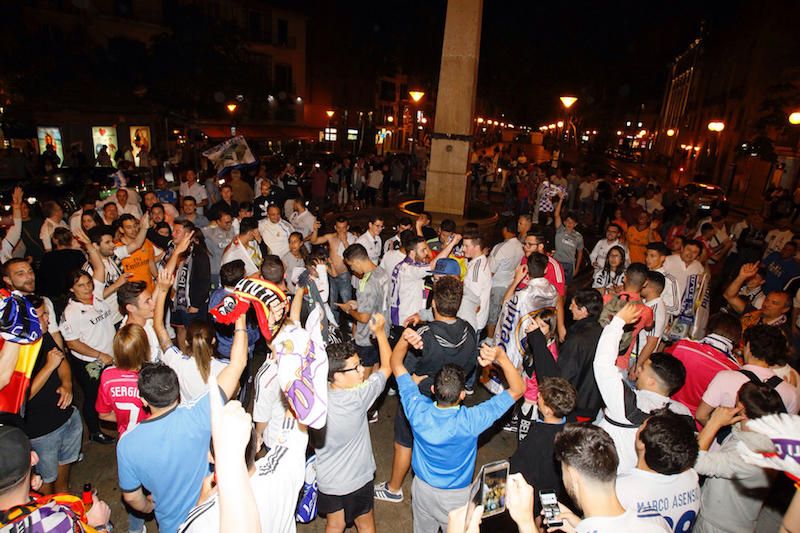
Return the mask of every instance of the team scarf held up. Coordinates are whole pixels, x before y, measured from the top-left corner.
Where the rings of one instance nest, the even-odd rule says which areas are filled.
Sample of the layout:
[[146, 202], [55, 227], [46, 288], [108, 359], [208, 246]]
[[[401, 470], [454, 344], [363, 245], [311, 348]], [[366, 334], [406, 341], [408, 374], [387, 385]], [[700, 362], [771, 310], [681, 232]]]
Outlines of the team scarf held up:
[[281, 289], [274, 284], [266, 280], [251, 278], [246, 278], [239, 281], [234, 288], [233, 292], [225, 296], [219, 304], [209, 311], [217, 322], [224, 324], [233, 324], [240, 315], [248, 310], [251, 304], [255, 310], [261, 332], [267, 342], [271, 342], [282, 326], [286, 314], [287, 296]]
[[12, 342], [20, 345], [20, 349], [16, 364], [8, 384], [0, 390], [0, 412], [12, 413], [24, 416], [25, 403], [33, 369], [41, 346], [42, 330], [36, 311], [27, 299], [17, 293], [13, 293], [3, 290], [0, 295], [0, 349], [7, 342]]

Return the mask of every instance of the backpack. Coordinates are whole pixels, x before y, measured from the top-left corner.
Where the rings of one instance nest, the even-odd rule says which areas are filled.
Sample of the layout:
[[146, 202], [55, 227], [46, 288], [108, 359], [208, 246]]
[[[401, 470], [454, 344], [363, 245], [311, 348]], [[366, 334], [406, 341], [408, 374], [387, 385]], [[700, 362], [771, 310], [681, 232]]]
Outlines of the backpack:
[[[601, 312], [598, 322], [603, 327], [608, 326], [618, 312], [626, 305], [631, 302], [629, 295], [625, 294], [620, 294], [615, 296], [605, 304]], [[619, 350], [618, 354], [625, 354], [633, 342], [634, 332], [636, 328], [636, 323], [632, 324], [626, 324], [623, 329], [623, 334], [620, 341]], [[632, 301], [635, 303], [642, 303], [639, 301]]]
[[[777, 392], [777, 388], [784, 380], [779, 376], [775, 375], [763, 382], [754, 372], [744, 369], [740, 369], [737, 371], [747, 377], [749, 381], [757, 385], [765, 384]], [[718, 444], [722, 444], [732, 431], [732, 426], [725, 426], [718, 431], [715, 439]]]

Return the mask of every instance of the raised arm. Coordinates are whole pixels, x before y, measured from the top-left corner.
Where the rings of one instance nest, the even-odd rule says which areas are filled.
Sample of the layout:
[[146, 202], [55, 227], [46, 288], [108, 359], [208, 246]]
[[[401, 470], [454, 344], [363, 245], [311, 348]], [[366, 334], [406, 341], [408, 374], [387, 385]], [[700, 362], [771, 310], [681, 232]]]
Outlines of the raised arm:
[[105, 266], [99, 251], [94, 243], [88, 242], [86, 246], [89, 262], [92, 268], [92, 273], [94, 280], [104, 284], [105, 282]]
[[327, 234], [322, 236], [318, 236], [318, 232], [322, 224], [316, 219], [313, 225], [313, 229], [307, 239], [312, 245], [320, 245], [328, 243], [332, 234]]
[[619, 344], [622, 337], [624, 325], [635, 322], [640, 317], [641, 311], [636, 304], [629, 303], [612, 319], [611, 323], [604, 328], [597, 346], [593, 367], [597, 386], [606, 405], [606, 410], [612, 418], [618, 421], [626, 421], [625, 410], [625, 398], [626, 390], [633, 395], [633, 391], [622, 381], [622, 376], [615, 364], [619, 351]]
[[164, 319], [165, 314], [164, 309], [167, 296], [174, 282], [174, 276], [172, 272], [166, 269], [159, 273], [157, 281], [158, 293], [157, 291], [153, 321], [153, 325], [162, 351], [169, 349], [173, 344], [166, 329]]
[[495, 364], [501, 368], [509, 385], [508, 391], [514, 400], [521, 398], [525, 390], [525, 384], [521, 374], [508, 357], [505, 351], [500, 346], [495, 346], [483, 345], [479, 353], [478, 362], [481, 367], [485, 367], [491, 364]]
[[146, 212], [143, 216], [139, 223], [139, 230], [136, 237], [130, 244], [126, 245], [127, 250], [128, 254], [132, 254], [137, 250], [143, 246], [146, 238], [146, 234], [149, 227], [149, 212]]
[[369, 324], [369, 328], [375, 336], [377, 341], [380, 357], [380, 366], [378, 370], [381, 373], [388, 379], [392, 372], [391, 364], [392, 350], [387, 337], [385, 329], [385, 317], [379, 313], [375, 313]]
[[193, 239], [194, 231], [192, 231], [189, 235], [185, 235], [183, 240], [176, 244], [172, 254], [165, 267], [164, 270], [174, 273], [177, 267], [181, 255], [186, 252], [189, 248]]
[[10, 245], [10, 249], [13, 249], [18, 243], [22, 234], [22, 210], [23, 192], [20, 187], [15, 187], [12, 196], [12, 219], [13, 225], [9, 227], [4, 240]]
[[451, 235], [450, 239], [446, 246], [440, 250], [439, 254], [434, 258], [430, 261], [431, 266], [435, 265], [436, 261], [441, 258], [447, 258], [450, 254], [455, 246], [462, 240], [462, 234], [455, 234]]
[[559, 192], [558, 197], [559, 198], [554, 211], [554, 218], [555, 228], [558, 229], [562, 225], [561, 212], [564, 196], [563, 194]]
[[242, 313], [237, 319], [235, 323], [233, 341], [231, 349], [230, 363], [224, 368], [217, 378], [218, 384], [228, 398], [232, 398], [239, 384], [240, 377], [246, 366], [248, 354], [248, 343], [246, 325], [246, 313]]
[[757, 273], [759, 264], [757, 262], [742, 265], [737, 276], [724, 291], [723, 296], [733, 310], [739, 313], [743, 313], [747, 306], [747, 302], [742, 298], [738, 294], [741, 288], [747, 281]]
[[395, 346], [390, 358], [391, 370], [396, 378], [408, 373], [403, 363], [410, 345], [418, 349], [422, 348], [422, 340], [419, 334], [410, 328], [406, 328], [401, 337]]

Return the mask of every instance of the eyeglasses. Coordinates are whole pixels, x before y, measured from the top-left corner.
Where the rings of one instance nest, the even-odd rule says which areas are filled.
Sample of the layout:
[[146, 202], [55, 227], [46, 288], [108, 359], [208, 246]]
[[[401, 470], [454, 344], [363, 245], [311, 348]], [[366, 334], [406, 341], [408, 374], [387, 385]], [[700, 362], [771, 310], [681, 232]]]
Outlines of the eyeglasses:
[[339, 373], [347, 373], [353, 371], [363, 370], [364, 366], [360, 363], [354, 367], [348, 369], [344, 369], [337, 372]]

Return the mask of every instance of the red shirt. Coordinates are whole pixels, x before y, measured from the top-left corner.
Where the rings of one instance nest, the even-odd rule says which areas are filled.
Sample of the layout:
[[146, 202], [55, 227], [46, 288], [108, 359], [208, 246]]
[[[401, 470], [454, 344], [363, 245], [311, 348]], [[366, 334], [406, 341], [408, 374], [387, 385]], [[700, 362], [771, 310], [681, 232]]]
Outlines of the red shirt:
[[[628, 370], [630, 357], [636, 340], [641, 330], [647, 328], [652, 328], [654, 323], [654, 317], [653, 310], [644, 304], [639, 293], [620, 291], [619, 296], [623, 298], [627, 297], [628, 302], [639, 303], [642, 311], [638, 320], [634, 325], [632, 341], [625, 353], [619, 356], [616, 361], [616, 366], [623, 370]], [[612, 294], [604, 294], [603, 299], [604, 305], [608, 303], [616, 296]]]
[[[560, 297], [565, 297], [566, 291], [565, 278], [563, 268], [552, 256], [548, 255], [548, 264], [544, 276], [555, 288]], [[521, 290], [527, 287], [527, 282], [523, 280], [518, 286], [518, 290]], [[523, 256], [519, 265], [527, 265], [527, 256]]]
[[99, 389], [95, 407], [98, 413], [105, 413], [114, 412], [116, 419], [120, 436], [147, 417], [138, 392], [138, 371], [122, 370], [113, 366], [105, 369], [101, 375]]
[[671, 346], [665, 351], [673, 355], [683, 363], [686, 369], [686, 378], [684, 386], [675, 393], [671, 398], [686, 405], [694, 416], [698, 406], [709, 384], [718, 372], [725, 370], [737, 370], [741, 368], [724, 353], [709, 344], [701, 342], [684, 339]]

